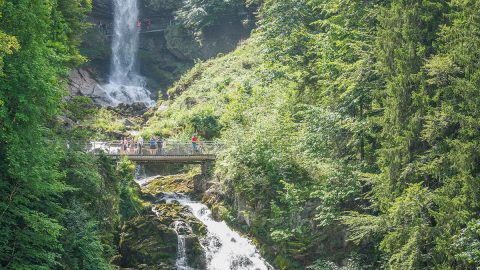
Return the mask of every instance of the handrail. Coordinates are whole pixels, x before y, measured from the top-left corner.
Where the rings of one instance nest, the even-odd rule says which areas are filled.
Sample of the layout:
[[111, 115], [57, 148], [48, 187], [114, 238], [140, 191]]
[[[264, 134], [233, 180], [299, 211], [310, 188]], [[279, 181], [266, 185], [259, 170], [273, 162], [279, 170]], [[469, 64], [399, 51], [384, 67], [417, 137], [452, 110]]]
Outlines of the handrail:
[[144, 140], [142, 147], [136, 142], [132, 145], [129, 141], [127, 145], [122, 144], [122, 141], [112, 141], [108, 142], [100, 141], [91, 141], [85, 146], [85, 150], [95, 154], [104, 153], [111, 156], [215, 156], [226, 147], [222, 142], [208, 141], [198, 141], [195, 145], [191, 142], [167, 140], [163, 140], [155, 144], [151, 144], [149, 140]]
[[[141, 26], [137, 27], [140, 34], [164, 31], [169, 27], [174, 26], [179, 24], [179, 22], [172, 20], [151, 20], [149, 25], [145, 25], [145, 21], [144, 23], [143, 20]], [[101, 32], [102, 33], [107, 36], [112, 36], [114, 33], [114, 27], [113, 23], [110, 23], [106, 24], [102, 22], [98, 22], [94, 24], [94, 28]]]

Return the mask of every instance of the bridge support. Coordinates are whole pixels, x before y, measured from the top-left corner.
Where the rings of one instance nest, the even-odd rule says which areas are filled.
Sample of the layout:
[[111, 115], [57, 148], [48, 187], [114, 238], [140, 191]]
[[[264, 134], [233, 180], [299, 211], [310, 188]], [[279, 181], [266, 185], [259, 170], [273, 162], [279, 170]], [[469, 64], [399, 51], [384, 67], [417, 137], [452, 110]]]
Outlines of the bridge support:
[[208, 172], [208, 166], [209, 168], [208, 164], [209, 166], [208, 162], [204, 162], [202, 163], [201, 164], [201, 175], [203, 176], [207, 176]]
[[194, 188], [195, 192], [204, 192], [206, 191], [206, 187], [208, 172], [208, 170], [210, 162], [202, 162], [201, 165], [201, 175], [196, 176], [194, 179]]

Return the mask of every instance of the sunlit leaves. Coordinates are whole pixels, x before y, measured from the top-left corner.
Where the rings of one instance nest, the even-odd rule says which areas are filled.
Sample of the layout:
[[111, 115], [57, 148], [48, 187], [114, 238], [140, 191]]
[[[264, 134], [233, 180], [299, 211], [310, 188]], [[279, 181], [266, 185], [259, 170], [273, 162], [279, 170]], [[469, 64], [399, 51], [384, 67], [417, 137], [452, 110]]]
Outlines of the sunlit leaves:
[[238, 16], [238, 13], [245, 10], [244, 2], [240, 0], [185, 0], [181, 8], [177, 13], [176, 18], [188, 29], [192, 30], [199, 39], [201, 39], [203, 34], [203, 30], [208, 27], [227, 18], [230, 20]]

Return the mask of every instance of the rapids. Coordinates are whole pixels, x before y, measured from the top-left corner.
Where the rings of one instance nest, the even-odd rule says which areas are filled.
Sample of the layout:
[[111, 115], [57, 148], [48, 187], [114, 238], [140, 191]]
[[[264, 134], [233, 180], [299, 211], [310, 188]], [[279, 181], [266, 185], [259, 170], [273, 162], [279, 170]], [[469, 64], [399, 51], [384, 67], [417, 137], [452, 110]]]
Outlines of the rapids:
[[[201, 244], [206, 254], [207, 260], [207, 270], [273, 270], [274, 268], [262, 257], [257, 249], [250, 240], [242, 236], [233, 230], [224, 222], [215, 221], [212, 217], [212, 213], [206, 205], [191, 200], [187, 195], [175, 193], [166, 193], [160, 198], [168, 203], [177, 202], [184, 206], [188, 207], [194, 216], [206, 226], [208, 232], [206, 236], [201, 240]], [[175, 226], [179, 239], [179, 246], [177, 256], [177, 270], [192, 270], [186, 263], [184, 244], [182, 241], [182, 231], [188, 228], [188, 224], [180, 223], [176, 223]]]

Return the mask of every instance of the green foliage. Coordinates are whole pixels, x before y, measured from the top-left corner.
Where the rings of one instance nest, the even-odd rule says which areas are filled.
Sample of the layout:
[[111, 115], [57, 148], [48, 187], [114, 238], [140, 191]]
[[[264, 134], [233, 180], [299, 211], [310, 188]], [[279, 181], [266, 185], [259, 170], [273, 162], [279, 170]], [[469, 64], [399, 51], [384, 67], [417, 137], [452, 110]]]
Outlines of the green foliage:
[[86, 25], [85, 15], [91, 7], [91, 1], [40, 1], [22, 0], [18, 1], [0, 1], [0, 57], [3, 68], [0, 78], [0, 194], [0, 269], [110, 269], [109, 260], [115, 253], [115, 236], [120, 220], [120, 176], [107, 157], [96, 158], [84, 152], [82, 144], [88, 134], [74, 131], [68, 133], [60, 124], [68, 116], [75, 122], [87, 121], [94, 109], [90, 100], [83, 98], [74, 98], [64, 105], [65, 88], [64, 79], [68, 73], [68, 68], [84, 61], [77, 48]]
[[90, 119], [92, 115], [94, 115], [98, 112], [91, 98], [82, 96], [76, 96], [67, 102], [66, 107], [66, 116], [75, 121], [83, 122]]
[[301, 1], [282, 0], [278, 1], [250, 1], [261, 5], [257, 32], [233, 53], [198, 65], [171, 89], [173, 99], [150, 119], [148, 130], [161, 130], [164, 134], [183, 137], [193, 131], [191, 119], [205, 119], [209, 114], [220, 123], [217, 135], [229, 145], [217, 164], [216, 175], [226, 184], [230, 210], [237, 211], [236, 220], [268, 246], [268, 254], [279, 269], [296, 269], [311, 265], [311, 269], [342, 269], [338, 263], [354, 254], [359, 255], [343, 267], [375, 269], [475, 269], [478, 265], [477, 225], [480, 196], [479, 165], [479, 105], [480, 5], [478, 1], [396, 1], [311, 0]]
[[213, 110], [207, 110], [209, 109], [199, 112], [192, 116], [191, 120], [191, 125], [196, 132], [206, 139], [211, 139], [218, 136], [221, 128], [219, 123], [218, 116], [215, 116]]
[[[226, 188], [226, 201], [215, 209], [216, 214], [236, 223], [259, 240], [278, 269], [477, 269], [479, 264], [480, 154], [480, 92], [480, 2], [475, 0], [395, 0], [383, 1], [325, 0], [207, 1], [187, 0], [176, 16], [183, 25], [169, 34], [186, 27], [200, 39], [207, 28], [237, 17], [250, 6], [260, 5], [258, 30], [234, 52], [203, 63], [199, 63], [169, 90], [170, 100], [161, 102], [143, 133], [187, 139], [196, 132], [204, 139], [221, 139], [228, 147], [219, 157], [215, 172]], [[122, 222], [137, 215], [143, 208], [132, 174], [132, 164], [123, 160], [115, 170], [106, 157], [94, 158], [80, 151], [80, 145], [70, 143], [90, 135], [77, 129], [70, 132], [58, 131], [55, 120], [62, 109], [73, 120], [103, 132], [122, 132], [122, 125], [115, 114], [103, 109], [96, 112], [89, 99], [75, 98], [63, 105], [63, 79], [69, 67], [85, 61], [77, 51], [80, 36], [87, 26], [83, 18], [92, 5], [88, 0], [66, 1], [0, 1], [0, 125], [0, 232], [0, 267], [8, 269], [108, 269], [108, 259], [114, 255], [115, 231]], [[181, 7], [172, 1], [152, 0], [148, 3], [155, 9], [164, 4], [174, 11]]]
[[323, 259], [316, 260], [314, 264], [306, 268], [309, 270], [349, 270], [362, 269], [362, 268], [359, 264], [357, 258], [349, 258], [346, 262], [344, 266], [340, 267], [338, 266], [333, 262]]
[[72, 205], [70, 209], [66, 210], [64, 220], [64, 226], [69, 229], [62, 233], [64, 258], [63, 256], [61, 269], [111, 269], [103, 257], [105, 247], [102, 244], [100, 237], [100, 232], [97, 225], [81, 205]]
[[143, 209], [142, 201], [140, 197], [140, 191], [134, 180], [133, 174], [135, 167], [135, 165], [126, 159], [124, 159], [117, 165], [117, 169], [121, 178], [120, 189], [120, 198], [121, 202], [120, 207], [120, 213], [123, 221], [127, 221], [141, 213]]
[[[8, 269], [51, 269], [59, 259], [61, 247], [59, 240], [63, 228], [58, 220], [61, 212], [61, 206], [57, 199], [67, 188], [62, 181], [62, 173], [59, 168], [62, 156], [61, 143], [51, 139], [54, 134], [45, 127], [57, 111], [63, 92], [59, 77], [66, 72], [65, 66], [68, 62], [67, 55], [60, 47], [67, 45], [53, 36], [53, 32], [58, 30], [53, 23], [53, 18], [62, 16], [61, 10], [54, 1], [9, 1], [4, 4], [3, 0], [0, 6], [0, 31], [15, 37], [21, 49], [15, 54], [4, 56], [4, 75], [0, 77], [0, 99], [3, 103], [0, 109], [0, 191], [3, 195], [0, 200], [0, 255], [0, 267]], [[7, 49], [18, 48], [10, 38], [10, 45]]]
[[123, 121], [113, 112], [112, 111], [105, 108], [100, 108], [102, 109], [98, 110], [97, 115], [91, 120], [93, 120], [91, 124], [90, 125], [91, 127], [99, 132], [118, 132], [116, 133], [122, 132], [125, 128], [123, 124]]
[[[2, 32], [0, 32], [0, 75], [2, 75], [2, 71], [4, 63], [2, 58], [6, 55], [9, 55], [15, 53], [13, 52], [19, 50], [19, 45], [15, 38], [16, 37], [9, 36]], [[1, 13], [0, 16], [1, 18]]]
[[244, 1], [240, 0], [185, 0], [181, 8], [177, 13], [177, 18], [186, 28], [194, 31], [197, 37], [201, 37], [205, 28], [207, 27], [226, 20], [231, 20], [239, 15], [238, 13], [245, 10]]
[[94, 157], [81, 151], [76, 150], [77, 146], [73, 145], [67, 154], [62, 166], [66, 172], [65, 180], [69, 187], [69, 191], [63, 196], [62, 205], [66, 208], [61, 220], [64, 228], [61, 239], [62, 246], [61, 269], [110, 269], [109, 260], [116, 255], [118, 236], [119, 230], [122, 224], [138, 214], [144, 208], [140, 203], [138, 191], [133, 180], [133, 174], [134, 168], [130, 162], [123, 161], [115, 168], [110, 159], [105, 157]]
[[[258, 50], [251, 49], [258, 45], [258, 40], [251, 40], [246, 44], [242, 45], [233, 53], [205, 63], [199, 63], [169, 90], [169, 95], [177, 99], [166, 101], [162, 101], [154, 115], [148, 121], [144, 131], [147, 135], [160, 133], [165, 137], [178, 137], [189, 139], [196, 130], [203, 136], [211, 138], [218, 137], [222, 127], [231, 123], [225, 117], [241, 117], [244, 108], [235, 108], [236, 104], [244, 106], [242, 102], [233, 102], [238, 98], [247, 96], [247, 93], [240, 94], [243, 91], [248, 92], [258, 75], [256, 70], [261, 61]], [[232, 100], [229, 104], [224, 105], [227, 100]], [[247, 86], [242, 88], [242, 84]]]
[[474, 267], [480, 265], [480, 224], [478, 220], [472, 220], [468, 223], [466, 228], [462, 229], [460, 233], [454, 238], [454, 242], [453, 247], [455, 253], [455, 258], [459, 263], [463, 267], [467, 268], [470, 267]]
[[383, 170], [387, 181], [382, 197], [386, 198], [390, 195], [398, 195], [397, 191], [403, 191], [409, 183], [418, 182], [422, 177], [417, 170], [412, 170], [416, 156], [426, 150], [427, 144], [421, 140], [420, 133], [422, 129], [424, 116], [428, 107], [430, 89], [426, 82], [424, 69], [421, 68], [425, 59], [430, 57], [433, 52], [432, 43], [439, 26], [442, 22], [441, 17], [443, 6], [441, 1], [430, 1], [425, 4], [419, 2], [407, 3], [400, 1], [393, 1], [391, 6], [384, 9], [380, 15], [380, 27], [377, 37], [379, 61], [378, 66], [386, 80], [385, 93], [380, 99], [385, 108], [383, 120], [384, 129], [382, 133], [383, 143], [380, 153], [379, 163]]
[[379, 247], [386, 252], [389, 257], [388, 268], [395, 269], [420, 269], [429, 268], [432, 261], [432, 247], [430, 246], [432, 242], [432, 226], [431, 228], [432, 217], [430, 211], [433, 202], [431, 193], [428, 189], [420, 187], [420, 184], [416, 184], [409, 187], [405, 190], [403, 195], [397, 198], [388, 211], [385, 217], [387, 231]]

